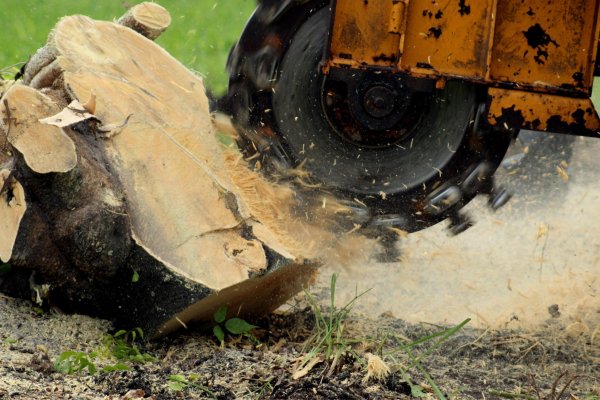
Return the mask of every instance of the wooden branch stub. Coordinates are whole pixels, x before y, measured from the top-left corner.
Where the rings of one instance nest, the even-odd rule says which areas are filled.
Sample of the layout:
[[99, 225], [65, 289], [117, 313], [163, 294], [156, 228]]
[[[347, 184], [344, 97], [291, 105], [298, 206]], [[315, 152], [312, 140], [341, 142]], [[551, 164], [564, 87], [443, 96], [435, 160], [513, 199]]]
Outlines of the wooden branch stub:
[[168, 11], [157, 3], [145, 2], [134, 6], [116, 22], [117, 23], [130, 28], [151, 40], [154, 40], [160, 36], [171, 24], [171, 17]]

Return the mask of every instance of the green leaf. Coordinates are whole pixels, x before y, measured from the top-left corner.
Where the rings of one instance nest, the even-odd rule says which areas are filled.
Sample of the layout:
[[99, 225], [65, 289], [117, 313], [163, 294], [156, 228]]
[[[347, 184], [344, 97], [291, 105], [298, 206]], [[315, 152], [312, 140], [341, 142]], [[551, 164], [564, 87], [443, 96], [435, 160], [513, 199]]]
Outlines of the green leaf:
[[94, 375], [97, 371], [95, 364], [88, 359], [86, 359], [85, 363], [88, 370], [88, 372], [90, 375]]
[[213, 332], [215, 336], [221, 343], [224, 342], [225, 336], [225, 334], [221, 326], [219, 325], [215, 325], [213, 328]]
[[60, 354], [58, 358], [55, 360], [54, 367], [55, 371], [65, 374], [71, 374], [73, 371], [72, 358], [76, 353], [72, 351], [67, 351]]
[[113, 336], [115, 338], [117, 338], [121, 336], [127, 335], [128, 332], [125, 330], [120, 330], [116, 332]]
[[139, 273], [138, 272], [134, 270], [131, 281], [133, 283], [137, 283], [139, 281], [140, 277]]
[[168, 378], [169, 381], [182, 383], [187, 385], [188, 384], [189, 384], [188, 380], [186, 379], [184, 375], [178, 374], [174, 374], [176, 375], [169, 375]]
[[170, 390], [177, 392], [180, 392], [184, 390], [187, 386], [186, 384], [180, 382], [174, 381], [170, 381], [168, 384]]
[[126, 365], [121, 363], [117, 363], [117, 364], [106, 366], [102, 368], [101, 372], [105, 373], [109, 372], [118, 371], [125, 371], [130, 370], [130, 367]]
[[219, 308], [214, 314], [214, 320], [219, 324], [223, 323], [225, 321], [227, 313], [227, 307], [228, 306], [224, 305], [220, 307]]
[[32, 306], [32, 311], [38, 316], [40, 316], [44, 314], [44, 309], [40, 307], [34, 306], [33, 308]]
[[427, 397], [427, 394], [422, 390], [421, 386], [417, 385], [410, 385], [411, 391], [411, 396], [412, 396], [416, 398], [423, 398]]
[[67, 351], [60, 354], [60, 356], [55, 360], [54, 367], [55, 371], [66, 374], [71, 374], [82, 371], [87, 368], [88, 373], [92, 375], [96, 373], [96, 367], [88, 355], [82, 352]]
[[258, 327], [248, 323], [244, 320], [239, 318], [232, 318], [227, 320], [225, 324], [227, 331], [233, 334], [244, 334], [249, 332], [253, 329]]
[[144, 338], [144, 334], [142, 328], [139, 327], [134, 329], [134, 332], [138, 332], [137, 333], [139, 337], [139, 338], [143, 340]]

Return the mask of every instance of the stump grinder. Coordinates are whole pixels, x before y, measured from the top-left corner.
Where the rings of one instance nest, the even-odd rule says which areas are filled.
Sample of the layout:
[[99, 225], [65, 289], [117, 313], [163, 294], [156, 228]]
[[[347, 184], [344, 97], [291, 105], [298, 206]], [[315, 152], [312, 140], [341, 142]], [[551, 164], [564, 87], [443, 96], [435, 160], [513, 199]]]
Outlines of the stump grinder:
[[493, 177], [512, 140], [521, 129], [598, 137], [600, 121], [590, 98], [594, 76], [600, 71], [596, 58], [598, 46], [600, 0], [538, 1], [498, 0], [262, 0], [229, 56], [228, 67], [230, 79], [228, 99], [247, 156], [268, 175], [280, 177], [297, 176], [289, 171], [304, 171], [304, 182], [335, 194], [353, 208], [363, 227], [395, 227], [412, 233], [449, 218], [451, 232], [458, 234], [473, 224], [462, 208], [478, 194], [488, 195], [490, 208], [497, 209], [508, 201], [510, 194], [494, 185]]

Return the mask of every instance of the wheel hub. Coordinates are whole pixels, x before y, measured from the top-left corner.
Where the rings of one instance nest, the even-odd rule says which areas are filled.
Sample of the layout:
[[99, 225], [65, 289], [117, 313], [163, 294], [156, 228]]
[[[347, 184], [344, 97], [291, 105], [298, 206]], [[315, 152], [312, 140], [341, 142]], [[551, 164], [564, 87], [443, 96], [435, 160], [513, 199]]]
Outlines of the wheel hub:
[[394, 105], [396, 96], [392, 90], [384, 86], [374, 86], [366, 92], [363, 98], [363, 105], [366, 112], [371, 116], [375, 118], [383, 118], [389, 116], [395, 109]]
[[324, 114], [328, 121], [331, 131], [335, 132], [344, 140], [356, 146], [367, 148], [382, 148], [391, 146], [408, 137], [410, 133], [419, 123], [424, 109], [427, 105], [428, 101], [424, 95], [413, 90], [406, 82], [404, 78], [397, 74], [378, 74], [365, 71], [348, 73], [342, 70], [332, 71], [327, 77], [323, 77], [324, 81], [322, 93], [323, 100], [322, 105]]

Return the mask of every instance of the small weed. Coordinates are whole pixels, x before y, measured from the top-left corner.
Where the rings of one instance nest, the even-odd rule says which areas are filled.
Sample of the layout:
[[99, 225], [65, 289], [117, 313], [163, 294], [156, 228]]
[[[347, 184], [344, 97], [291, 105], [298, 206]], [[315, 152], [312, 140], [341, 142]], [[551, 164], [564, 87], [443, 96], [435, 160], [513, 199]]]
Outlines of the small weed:
[[68, 374], [78, 373], [86, 369], [90, 375], [96, 374], [97, 369], [94, 363], [95, 358], [100, 358], [117, 361], [117, 363], [103, 367], [101, 373], [124, 370], [128, 370], [129, 366], [125, 363], [136, 363], [140, 364], [157, 361], [155, 357], [147, 353], [142, 353], [138, 347], [136, 342], [144, 338], [143, 332], [140, 327], [130, 331], [121, 330], [112, 335], [107, 335], [103, 340], [102, 346], [98, 349], [89, 353], [70, 351], [62, 352], [55, 362], [54, 367], [57, 372]]
[[273, 392], [273, 385], [272, 383], [275, 378], [272, 377], [263, 382], [263, 385], [256, 391], [249, 394], [255, 399], [259, 400], [264, 398], [269, 394]]
[[[423, 366], [421, 362], [451, 337], [460, 331], [466, 325], [470, 322], [470, 318], [451, 328], [442, 330], [398, 347], [383, 356], [385, 360], [398, 365], [403, 365], [396, 356], [402, 352], [408, 359], [408, 367], [404, 367], [400, 369], [400, 373], [407, 382], [411, 388], [412, 395], [417, 398], [427, 397], [421, 387], [413, 383], [407, 373], [411, 370], [416, 370], [423, 375], [436, 396], [440, 400], [446, 400], [445, 396], [433, 378]], [[430, 347], [417, 355], [414, 349], [434, 340]], [[380, 345], [379, 351], [382, 352], [386, 341], [389, 336], [385, 337]], [[396, 337], [396, 338], [406, 342], [405, 339]]]
[[333, 372], [337, 366], [341, 358], [346, 354], [352, 354], [357, 361], [362, 363], [362, 359], [354, 351], [351, 346], [361, 341], [357, 340], [351, 340], [346, 337], [344, 330], [344, 324], [348, 317], [354, 305], [363, 295], [367, 293], [370, 289], [359, 294], [357, 292], [354, 298], [341, 308], [337, 309], [335, 305], [335, 296], [337, 279], [338, 275], [334, 273], [331, 278], [330, 289], [330, 306], [327, 313], [323, 310], [314, 297], [310, 293], [305, 292], [311, 308], [315, 317], [315, 333], [305, 342], [303, 352], [306, 353], [297, 367], [295, 377], [297, 378], [305, 374], [322, 359], [325, 361], [330, 362], [329, 373]]
[[236, 317], [227, 319], [227, 306], [223, 305], [214, 313], [213, 317], [215, 324], [213, 328], [213, 333], [221, 345], [224, 346], [226, 332], [235, 335], [243, 335], [249, 338], [253, 339], [249, 332], [258, 327], [250, 324], [244, 320]]
[[70, 375], [71, 374], [78, 373], [86, 369], [91, 376], [96, 373], [97, 369], [93, 361], [98, 356], [94, 353], [87, 354], [83, 352], [67, 351], [61, 354], [55, 361], [54, 366], [54, 370], [61, 373]]
[[155, 357], [147, 353], [142, 353], [139, 349], [136, 343], [137, 342], [144, 339], [144, 335], [141, 328], [137, 328], [131, 331], [121, 330], [112, 335], [107, 335], [104, 339], [104, 349], [108, 351], [108, 354], [117, 360], [122, 362], [143, 363], [156, 361]]
[[44, 315], [45, 313], [44, 307], [34, 306], [32, 308], [33, 315], [34, 314], [39, 317]]
[[18, 343], [18, 339], [12, 338], [6, 338], [3, 342], [3, 344], [8, 345], [10, 345]]
[[186, 389], [192, 389], [199, 390], [210, 396], [212, 398], [216, 398], [214, 393], [209, 389], [205, 386], [197, 383], [199, 376], [195, 374], [190, 374], [187, 378], [183, 375], [178, 374], [176, 375], [170, 375], [168, 378], [168, 383], [169, 389], [176, 392], [180, 392]]

